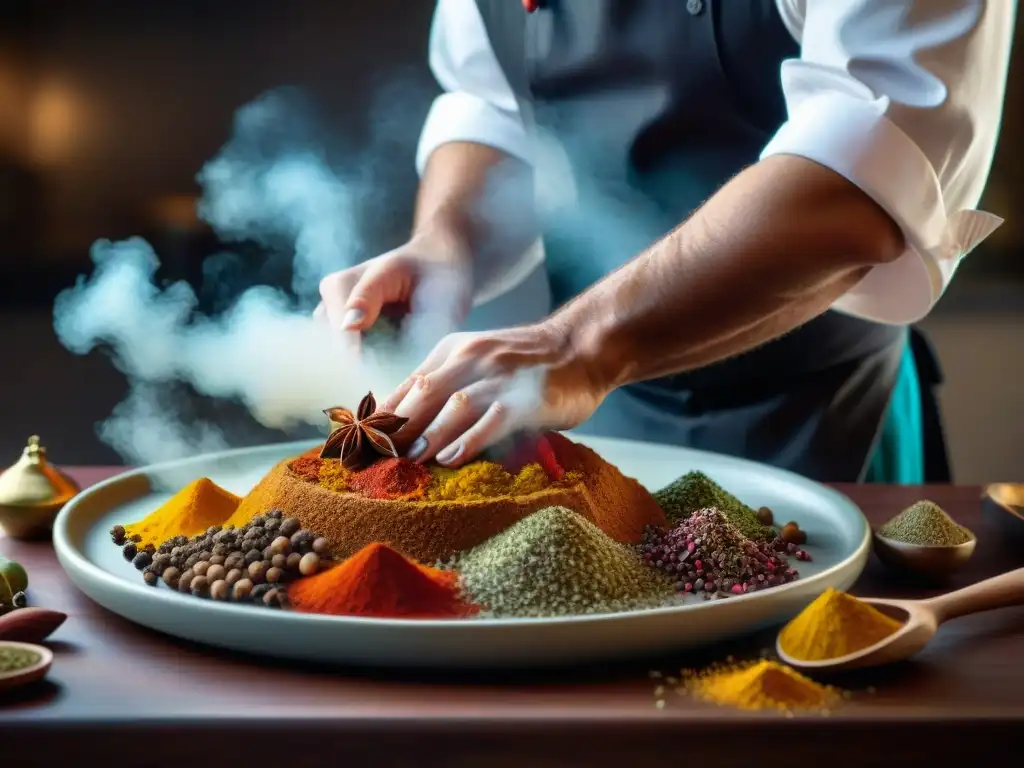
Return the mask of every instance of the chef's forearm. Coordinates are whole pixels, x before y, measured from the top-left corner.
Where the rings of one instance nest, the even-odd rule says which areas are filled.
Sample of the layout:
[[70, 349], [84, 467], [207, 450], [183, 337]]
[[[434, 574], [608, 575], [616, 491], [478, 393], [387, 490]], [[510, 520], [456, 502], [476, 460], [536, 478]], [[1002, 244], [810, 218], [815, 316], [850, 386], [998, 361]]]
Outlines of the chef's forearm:
[[701, 367], [743, 352], [783, 335], [825, 311], [873, 266], [897, 258], [904, 248], [900, 229], [881, 208], [848, 181], [829, 170], [803, 158], [780, 156], [765, 160], [738, 175], [678, 229], [572, 302], [550, 320], [570, 334], [573, 351], [608, 388]]
[[495, 148], [472, 142], [452, 142], [441, 145], [431, 153], [419, 185], [413, 232], [414, 236], [425, 235], [450, 247], [454, 254], [471, 259], [475, 266], [480, 266], [482, 254], [507, 251], [517, 254], [525, 250], [536, 237], [536, 224], [533, 212], [533, 175], [530, 166]]

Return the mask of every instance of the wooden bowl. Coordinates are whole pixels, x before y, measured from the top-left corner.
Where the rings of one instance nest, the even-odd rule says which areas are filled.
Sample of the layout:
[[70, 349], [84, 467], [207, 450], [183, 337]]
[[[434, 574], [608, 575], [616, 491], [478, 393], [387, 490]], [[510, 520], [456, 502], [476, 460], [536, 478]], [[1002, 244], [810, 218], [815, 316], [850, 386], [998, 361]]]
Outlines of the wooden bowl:
[[969, 536], [968, 540], [962, 544], [950, 546], [931, 546], [911, 544], [886, 538], [875, 531], [873, 537], [875, 552], [882, 563], [893, 570], [934, 579], [942, 579], [958, 571], [971, 557], [975, 551], [977, 540], [973, 532], [961, 526]]
[[7, 648], [17, 648], [28, 651], [32, 651], [40, 656], [39, 661], [29, 667], [11, 672], [0, 672], [0, 691], [28, 684], [41, 679], [46, 675], [52, 665], [53, 653], [46, 647], [31, 644], [5, 641], [0, 643], [0, 649]]

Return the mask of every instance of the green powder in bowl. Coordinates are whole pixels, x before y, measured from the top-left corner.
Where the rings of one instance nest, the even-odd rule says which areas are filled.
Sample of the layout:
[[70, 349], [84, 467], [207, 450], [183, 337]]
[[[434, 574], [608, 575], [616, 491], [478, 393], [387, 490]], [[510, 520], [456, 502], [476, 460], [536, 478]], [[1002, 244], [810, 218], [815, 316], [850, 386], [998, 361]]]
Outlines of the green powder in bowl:
[[891, 540], [908, 544], [923, 546], [954, 546], [966, 543], [971, 537], [969, 533], [952, 519], [944, 510], [932, 501], [922, 500], [909, 507], [886, 523], [877, 530], [878, 535]]
[[24, 648], [0, 644], [0, 675], [12, 673], [32, 667], [40, 661], [42, 657], [39, 653]]

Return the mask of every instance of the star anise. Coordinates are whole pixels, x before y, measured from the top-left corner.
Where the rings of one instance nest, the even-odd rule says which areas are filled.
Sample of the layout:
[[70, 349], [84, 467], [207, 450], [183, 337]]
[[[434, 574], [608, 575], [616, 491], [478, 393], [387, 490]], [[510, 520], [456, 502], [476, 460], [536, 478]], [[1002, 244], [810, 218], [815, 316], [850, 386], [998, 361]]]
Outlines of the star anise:
[[336, 407], [323, 410], [334, 427], [320, 453], [320, 457], [326, 459], [340, 459], [345, 468], [354, 470], [372, 463], [377, 455], [399, 457], [398, 452], [391, 438], [409, 419], [390, 413], [376, 411], [376, 401], [371, 391], [362, 399], [355, 415], [348, 408]]

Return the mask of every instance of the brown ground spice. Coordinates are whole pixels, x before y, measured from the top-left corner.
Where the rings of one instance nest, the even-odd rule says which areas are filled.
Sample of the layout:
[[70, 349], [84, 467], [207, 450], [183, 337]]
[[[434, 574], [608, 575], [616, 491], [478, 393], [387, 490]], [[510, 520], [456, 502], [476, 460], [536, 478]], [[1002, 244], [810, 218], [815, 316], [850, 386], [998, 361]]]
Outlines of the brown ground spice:
[[422, 562], [442, 561], [474, 547], [536, 511], [551, 506], [567, 507], [586, 517], [613, 538], [624, 543], [639, 543], [646, 525], [667, 526], [666, 517], [651, 495], [637, 481], [626, 477], [591, 450], [555, 433], [544, 438], [546, 449], [561, 462], [561, 474], [578, 473], [582, 481], [563, 487], [553, 487], [531, 494], [472, 501], [417, 502], [368, 499], [355, 494], [334, 492], [296, 477], [284, 461], [273, 469], [242, 501], [229, 523], [239, 525], [268, 509], [282, 509], [288, 515], [297, 517], [303, 526], [327, 537], [334, 555], [346, 558], [371, 542], [386, 542]]

